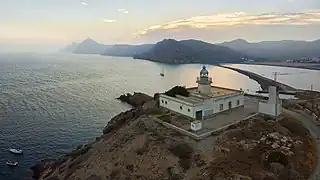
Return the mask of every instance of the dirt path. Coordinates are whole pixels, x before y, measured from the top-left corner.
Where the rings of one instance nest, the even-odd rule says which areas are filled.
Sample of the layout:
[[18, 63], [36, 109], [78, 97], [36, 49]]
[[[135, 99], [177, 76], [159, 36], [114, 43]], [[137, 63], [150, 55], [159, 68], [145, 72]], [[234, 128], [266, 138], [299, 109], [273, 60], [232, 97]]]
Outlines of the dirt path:
[[320, 156], [319, 158], [320, 152], [320, 141], [318, 140], [320, 137], [320, 130], [317, 126], [316, 122], [314, 121], [312, 116], [303, 111], [299, 111], [295, 112], [285, 109], [283, 109], [283, 112], [286, 114], [291, 115], [296, 118], [302, 121], [302, 122], [306, 128], [308, 128], [311, 134], [315, 139], [317, 144], [317, 165], [315, 169], [313, 174], [310, 176], [309, 180], [320, 180]]

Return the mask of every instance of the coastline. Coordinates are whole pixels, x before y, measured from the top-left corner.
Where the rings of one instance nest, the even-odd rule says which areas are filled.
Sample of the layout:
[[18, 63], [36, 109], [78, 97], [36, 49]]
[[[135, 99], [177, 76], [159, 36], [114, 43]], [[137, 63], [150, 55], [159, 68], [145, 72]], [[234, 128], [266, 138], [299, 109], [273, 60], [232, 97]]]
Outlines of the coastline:
[[[301, 69], [316, 70], [320, 70], [320, 63], [316, 64], [309, 65], [311, 64], [307, 63], [287, 63], [271, 62], [255, 62], [251, 63], [240, 63], [238, 64], [255, 65], [261, 65], [268, 66], [285, 67], [296, 68]], [[315, 65], [317, 66], [314, 66]]]
[[94, 144], [98, 142], [106, 135], [116, 131], [124, 125], [124, 124], [141, 116], [144, 114], [153, 113], [152, 108], [157, 106], [155, 99], [158, 99], [158, 94], [154, 94], [154, 98], [146, 94], [138, 92], [134, 92], [133, 94], [128, 93], [120, 96], [116, 98], [122, 103], [126, 103], [132, 106], [132, 108], [126, 111], [120, 113], [111, 118], [110, 120], [103, 129], [100, 137], [96, 137], [94, 141], [87, 144], [80, 145], [73, 150], [61, 156], [55, 158], [47, 159], [43, 159], [39, 162], [29, 168], [32, 172], [32, 178], [36, 180], [40, 179], [46, 169], [51, 168], [55, 169], [55, 168], [68, 161], [70, 158], [73, 159], [86, 153], [92, 148]]
[[[247, 167], [240, 168], [241, 172], [235, 172], [232, 165], [235, 157], [244, 162], [246, 154], [240, 155], [238, 148], [244, 148], [241, 152], [249, 151], [254, 147], [259, 148], [255, 140], [242, 140], [239, 145], [239, 141], [233, 138], [241, 138], [241, 134], [245, 132], [246, 136], [256, 139], [256, 133], [276, 130], [276, 134], [272, 133], [278, 137], [285, 136], [291, 139], [289, 131], [291, 127], [301, 127], [303, 132], [307, 130], [296, 123], [290, 125], [291, 119], [285, 118], [278, 123], [277, 121], [267, 121], [262, 117], [258, 117], [233, 126], [221, 135], [228, 134], [223, 138], [231, 137], [222, 141], [213, 140], [221, 136], [218, 134], [210, 139], [198, 142], [194, 141], [161, 126], [153, 121], [159, 116], [168, 116], [167, 112], [162, 112], [158, 105], [157, 100], [158, 95], [156, 93], [153, 98], [142, 93], [134, 93], [134, 95], [123, 95], [118, 98], [123, 102], [136, 105], [131, 109], [121, 113], [112, 118], [105, 127], [100, 138], [91, 144], [81, 146], [69, 153], [56, 159], [52, 159], [44, 160], [40, 163], [32, 167], [34, 177], [42, 180], [51, 179], [77, 179], [77, 178], [89, 180], [94, 179], [128, 179], [128, 177], [136, 179], [143, 179], [150, 176], [156, 179], [165, 179], [168, 177], [179, 179], [183, 179], [191, 173], [193, 177], [201, 177], [192, 171], [196, 170], [201, 174], [205, 173], [207, 178], [213, 177], [220, 171], [218, 167], [222, 167], [221, 172], [228, 176], [233, 172], [238, 177], [249, 177], [250, 172]], [[233, 148], [236, 148], [235, 154], [239, 154], [239, 156], [230, 156], [230, 159], [219, 161], [219, 157], [216, 163], [212, 155], [208, 156], [202, 152], [210, 150], [209, 154], [224, 154], [221, 158], [229, 153], [233, 153]], [[289, 164], [287, 169], [281, 166], [277, 171], [288, 171], [298, 173], [293, 169], [293, 164]], [[311, 173], [311, 169], [304, 165], [304, 175]], [[294, 143], [301, 144], [302, 142], [311, 143], [306, 139], [302, 140]], [[260, 154], [255, 154], [256, 160], [261, 160]], [[141, 101], [140, 97], [147, 98], [145, 102]], [[266, 151], [273, 152], [274, 150], [267, 148]], [[248, 157], [253, 157], [250, 152]], [[106, 160], [111, 160], [106, 165]], [[234, 143], [237, 147], [231, 147]], [[265, 155], [271, 156], [271, 154], [265, 153]], [[145, 161], [134, 161], [137, 159]], [[138, 101], [143, 103], [138, 105]], [[145, 171], [141, 175], [142, 169]], [[261, 148], [264, 149], [267, 147], [263, 146]], [[293, 143], [289, 141], [285, 143]], [[308, 159], [307, 163], [311, 163]], [[130, 154], [123, 153], [124, 151]], [[211, 146], [215, 147], [213, 150]], [[165, 159], [163, 162], [161, 158]], [[287, 158], [291, 157], [286, 155]]]

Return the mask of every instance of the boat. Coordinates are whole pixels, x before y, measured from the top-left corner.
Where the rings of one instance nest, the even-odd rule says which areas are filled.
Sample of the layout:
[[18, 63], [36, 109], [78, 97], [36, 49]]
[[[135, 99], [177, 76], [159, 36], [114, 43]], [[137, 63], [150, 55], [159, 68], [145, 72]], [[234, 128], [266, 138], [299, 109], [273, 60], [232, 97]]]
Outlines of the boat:
[[16, 154], [23, 154], [23, 151], [20, 149], [9, 149], [10, 152]]
[[162, 76], [163, 78], [164, 74], [164, 69], [163, 67], [161, 74], [160, 72], [160, 76]]
[[11, 161], [9, 160], [5, 163], [9, 166], [17, 166], [18, 164], [18, 162], [16, 161]]

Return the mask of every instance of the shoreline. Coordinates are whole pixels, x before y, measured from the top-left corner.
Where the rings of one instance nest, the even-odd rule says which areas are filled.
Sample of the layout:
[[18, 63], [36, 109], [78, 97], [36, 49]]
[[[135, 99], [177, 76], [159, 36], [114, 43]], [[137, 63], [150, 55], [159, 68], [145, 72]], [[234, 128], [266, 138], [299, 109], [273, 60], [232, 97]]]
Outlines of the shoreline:
[[104, 127], [100, 136], [95, 138], [95, 140], [86, 144], [81, 145], [68, 152], [65, 153], [60, 156], [53, 158], [48, 159], [46, 158], [34, 163], [36, 164], [28, 168], [31, 170], [31, 178], [37, 180], [41, 178], [43, 174], [46, 169], [51, 167], [55, 168], [68, 161], [70, 158], [73, 159], [79, 156], [83, 155], [91, 149], [93, 145], [103, 139], [105, 135], [111, 134], [116, 131], [120, 128], [126, 123], [133, 120], [138, 118], [143, 115], [149, 113], [153, 113], [148, 111], [151, 107], [157, 106], [155, 101], [158, 97], [157, 93], [152, 97], [144, 93], [139, 92], [135, 92], [132, 94], [128, 93], [120, 96], [116, 98], [121, 103], [126, 103], [133, 107], [126, 111], [121, 112], [118, 114], [112, 117]]
[[293, 63], [294, 64], [299, 64], [297, 65], [292, 65], [292, 63], [285, 63], [283, 64], [272, 62], [260, 62], [262, 63], [256, 62], [252, 62], [254, 63], [240, 63], [238, 64], [254, 65], [259, 65], [270, 66], [281, 67], [285, 67], [301, 69], [316, 70], [320, 71], [320, 63], [318, 64], [312, 64], [315, 65], [319, 65], [315, 67], [313, 66], [304, 66], [309, 64], [307, 63]]
[[[120, 113], [112, 118], [105, 127], [101, 136], [93, 143], [81, 146], [62, 156], [52, 159], [43, 160], [31, 168], [33, 172], [33, 177], [37, 179], [49, 179], [53, 178], [60, 179], [73, 179], [77, 176], [92, 178], [105, 177], [109, 179], [116, 179], [122, 175], [128, 177], [139, 168], [144, 169], [143, 164], [136, 164], [132, 161], [128, 160], [128, 165], [126, 160], [118, 162], [117, 158], [122, 157], [122, 159], [130, 159], [130, 156], [123, 156], [123, 150], [130, 149], [132, 153], [141, 158], [145, 155], [147, 160], [154, 161], [148, 158], [153, 157], [154, 151], [159, 152], [167, 152], [162, 150], [167, 148], [170, 153], [166, 154], [167, 161], [176, 164], [168, 167], [173, 169], [169, 176], [186, 174], [178, 170], [179, 165], [186, 171], [195, 166], [208, 173], [208, 178], [216, 174], [211, 169], [217, 166], [220, 167], [219, 161], [215, 162], [210, 158], [206, 158], [205, 154], [201, 154], [200, 150], [196, 144], [202, 142], [190, 141], [179, 134], [166, 130], [152, 121], [152, 118], [159, 116], [159, 106], [157, 100], [157, 94], [152, 97], [142, 93], [135, 93], [132, 95], [128, 94], [122, 95], [118, 98], [121, 102], [135, 105], [131, 109]], [[109, 158], [113, 161], [109, 164], [112, 171], [100, 172], [96, 171], [88, 172], [88, 170], [100, 165], [95, 163], [102, 158]], [[229, 153], [232, 148], [223, 143], [219, 144], [211, 144], [216, 147], [222, 147], [213, 150], [212, 152], [218, 154], [225, 151]], [[230, 128], [235, 130], [240, 127], [252, 128], [248, 120], [247, 126], [246, 122], [235, 125]], [[257, 127], [267, 127], [264, 121], [258, 119], [251, 121], [256, 123]], [[184, 149], [191, 149], [188, 156], [174, 154], [175, 150], [180, 153]], [[275, 122], [274, 127], [287, 127], [285, 122], [290, 122], [284, 119], [284, 124]], [[215, 166], [205, 167], [211, 162], [216, 163]], [[262, 97], [255, 95], [248, 95], [264, 99], [267, 97]], [[232, 164], [233, 158], [226, 161]], [[164, 168], [162, 172], [167, 172], [168, 168]], [[278, 131], [286, 134], [287, 130]], [[248, 143], [249, 148], [250, 142], [242, 141], [242, 143]], [[245, 133], [252, 132], [248, 128]], [[136, 175], [135, 178], [142, 177], [142, 175]], [[232, 134], [233, 130], [225, 131]], [[121, 166], [125, 173], [119, 170]], [[253, 128], [252, 131], [261, 131]], [[77, 169], [82, 169], [82, 172], [78, 172]], [[110, 156], [105, 154], [112, 154], [115, 156]], [[231, 137], [230, 142], [235, 140]], [[154, 176], [159, 174], [150, 173]], [[234, 137], [239, 137], [236, 133]], [[146, 162], [148, 167], [152, 167]], [[225, 168], [224, 172], [229, 172]], [[96, 157], [91, 160], [90, 157]], [[152, 168], [148, 171], [152, 172]], [[145, 102], [141, 101], [144, 98]], [[228, 140], [224, 143], [229, 143]], [[261, 158], [256, 156], [259, 160]], [[176, 158], [180, 159], [178, 162]]]

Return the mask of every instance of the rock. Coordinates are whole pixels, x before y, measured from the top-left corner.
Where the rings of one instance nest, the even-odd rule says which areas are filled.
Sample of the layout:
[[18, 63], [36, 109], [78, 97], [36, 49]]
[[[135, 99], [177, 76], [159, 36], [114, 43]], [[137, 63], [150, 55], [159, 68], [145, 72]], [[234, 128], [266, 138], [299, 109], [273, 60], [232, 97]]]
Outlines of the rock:
[[275, 174], [280, 175], [284, 170], [285, 166], [281, 164], [276, 162], [272, 162], [271, 164], [270, 162], [270, 168], [271, 172], [273, 172]]
[[156, 108], [157, 104], [158, 103], [154, 100], [150, 100], [152, 101], [148, 101], [143, 104], [142, 109], [144, 110], [153, 109], [151, 108]]
[[58, 162], [54, 159], [46, 159], [44, 160], [43, 160], [39, 163], [29, 168], [31, 169], [33, 173], [32, 178], [37, 179], [39, 179], [41, 176], [43, 172], [47, 165], [48, 166], [52, 164], [56, 164], [54, 163]]
[[132, 95], [129, 93], [125, 94], [127, 95], [121, 95], [120, 97], [116, 98], [121, 101], [129, 104], [133, 106], [133, 107], [137, 107], [142, 106], [145, 102], [153, 100], [153, 97], [152, 97], [148, 95], [147, 94], [134, 92], [134, 94]]
[[33, 172], [33, 176], [31, 176], [35, 179], [39, 179], [44, 169], [44, 165], [42, 163], [38, 163], [40, 164], [37, 164], [33, 166], [30, 168]]
[[135, 108], [119, 114], [112, 118], [104, 129], [103, 132], [103, 134], [106, 134], [110, 132], [119, 128], [127, 122], [131, 121], [137, 118], [141, 115], [143, 114], [143, 112], [141, 108]]

